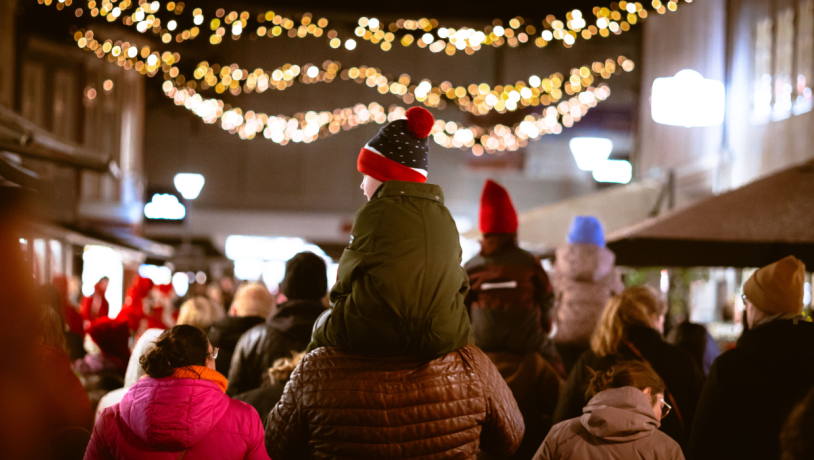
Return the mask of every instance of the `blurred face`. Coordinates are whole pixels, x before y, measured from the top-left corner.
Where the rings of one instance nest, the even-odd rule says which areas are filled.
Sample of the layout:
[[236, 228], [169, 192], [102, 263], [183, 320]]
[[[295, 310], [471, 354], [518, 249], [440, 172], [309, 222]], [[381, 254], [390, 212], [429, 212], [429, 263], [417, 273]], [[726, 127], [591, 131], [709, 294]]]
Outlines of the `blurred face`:
[[214, 370], [216, 369], [215, 360], [217, 353], [216, 354], [216, 349], [212, 347], [211, 343], [209, 344], [208, 345], [208, 352], [205, 365], [208, 368]]
[[381, 184], [383, 183], [369, 176], [365, 175], [360, 187], [365, 195], [369, 201], [378, 188]]
[[[668, 411], [665, 410], [664, 393], [658, 393], [655, 398], [655, 402], [652, 407], [654, 412], [655, 417], [659, 420], [661, 420], [667, 415]], [[650, 397], [652, 393], [651, 388], [648, 387], [641, 391], [647, 396]]]
[[653, 324], [653, 328], [657, 330], [661, 333], [663, 334], [664, 332], [664, 327], [665, 315], [659, 315], [653, 314], [652, 313], [651, 318]]

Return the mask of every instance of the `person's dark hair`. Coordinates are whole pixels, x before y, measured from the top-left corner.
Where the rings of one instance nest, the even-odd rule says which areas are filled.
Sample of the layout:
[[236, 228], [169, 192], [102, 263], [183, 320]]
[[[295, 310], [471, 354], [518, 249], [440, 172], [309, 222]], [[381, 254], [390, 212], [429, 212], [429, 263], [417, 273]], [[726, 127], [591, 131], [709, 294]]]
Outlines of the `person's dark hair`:
[[593, 375], [586, 392], [586, 399], [591, 399], [598, 393], [605, 390], [630, 386], [642, 390], [649, 387], [651, 390], [651, 404], [655, 404], [657, 394], [664, 393], [666, 386], [658, 374], [653, 370], [651, 366], [640, 361], [626, 361], [613, 366], [609, 370], [602, 372], [597, 372], [589, 368], [589, 370]]
[[814, 438], [811, 437], [811, 433], [814, 432], [814, 389], [808, 393], [805, 399], [794, 408], [783, 426], [780, 436], [781, 456], [781, 460], [798, 460], [814, 458]]
[[481, 240], [481, 255], [485, 256], [489, 256], [506, 250], [517, 245], [516, 241], [517, 237], [517, 233], [506, 234], [508, 233], [490, 233], [488, 234], [484, 234]]
[[208, 353], [209, 341], [204, 331], [194, 326], [186, 325], [178, 325], [165, 331], [160, 335], [151, 349], [140, 358], [139, 362], [147, 375], [154, 378], [159, 378], [171, 376], [175, 369], [196, 365], [201, 366], [205, 365]]
[[667, 336], [667, 341], [675, 345], [690, 354], [698, 365], [700, 369], [704, 369], [704, 358], [707, 345], [707, 330], [702, 325], [684, 321], [673, 329]]

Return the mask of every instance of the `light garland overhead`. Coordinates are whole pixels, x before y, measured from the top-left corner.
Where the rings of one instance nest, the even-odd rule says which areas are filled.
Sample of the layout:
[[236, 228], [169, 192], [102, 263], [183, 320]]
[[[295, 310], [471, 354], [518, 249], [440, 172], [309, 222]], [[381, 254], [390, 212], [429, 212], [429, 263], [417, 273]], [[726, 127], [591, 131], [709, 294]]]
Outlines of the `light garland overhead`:
[[[212, 124], [220, 122], [222, 128], [244, 139], [254, 139], [258, 133], [280, 145], [302, 142], [309, 143], [371, 122], [382, 123], [403, 117], [406, 109], [392, 105], [386, 114], [383, 106], [375, 102], [368, 105], [360, 104], [331, 112], [302, 112], [289, 116], [271, 116], [231, 107], [219, 99], [205, 99], [193, 89], [186, 86], [176, 87], [172, 80], [166, 80], [162, 85], [165, 95], [202, 118], [205, 123]], [[548, 107], [543, 113], [525, 116], [524, 121], [512, 127], [497, 124], [486, 129], [476, 126], [465, 127], [455, 122], [436, 121], [431, 133], [435, 142], [444, 148], [471, 148], [475, 155], [507, 150], [516, 150], [548, 133], [559, 134], [564, 127], [570, 127], [600, 101], [605, 100], [610, 94], [610, 88], [601, 83], [597, 88], [590, 87], [567, 101], [561, 101], [554, 107]], [[92, 38], [94, 32], [88, 31], [77, 39], [78, 44], [90, 50], [95, 50], [97, 57], [131, 70], [154, 76], [160, 70], [169, 75], [180, 57], [176, 54], [152, 52], [146, 47], [139, 52], [137, 48], [126, 43], [113, 42], [109, 40], [102, 44]]]
[[[383, 106], [375, 102], [368, 105], [360, 104], [331, 112], [302, 112], [289, 116], [270, 116], [252, 111], [244, 112], [239, 108], [230, 108], [220, 99], [205, 99], [189, 88], [177, 88], [165, 83], [165, 94], [174, 100], [176, 105], [183, 106], [197, 115], [206, 123], [213, 124], [220, 120], [222, 129], [238, 135], [242, 139], [254, 139], [259, 133], [276, 143], [286, 146], [289, 142], [308, 143], [373, 122], [381, 124], [403, 118], [406, 111], [403, 107], [391, 105], [386, 114]], [[526, 146], [529, 141], [537, 140], [545, 134], [559, 134], [564, 127], [570, 127], [581, 119], [596, 102], [606, 99], [610, 94], [610, 89], [603, 84], [567, 101], [563, 101], [555, 107], [549, 107], [541, 114], [527, 115], [523, 121], [511, 127], [500, 124], [487, 128], [476, 126], [466, 127], [455, 122], [437, 119], [431, 132], [434, 141], [444, 148], [469, 148], [476, 156], [501, 151], [514, 151]]]
[[[572, 47], [579, 39], [588, 40], [597, 35], [604, 37], [629, 31], [632, 26], [649, 15], [642, 3], [622, 0], [607, 7], [593, 7], [594, 24], [589, 25], [583, 11], [576, 9], [568, 13], [563, 21], [549, 14], [538, 28], [519, 16], [509, 20], [507, 26], [499, 18], [483, 29], [441, 27], [436, 19], [400, 19], [387, 25], [375, 18], [360, 17], [355, 33], [359, 38], [380, 46], [383, 51], [389, 51], [397, 41], [405, 47], [415, 44], [436, 53], [443, 51], [450, 56], [461, 50], [471, 55], [485, 46], [499, 47], [507, 43], [511, 48], [530, 42], [541, 48], [554, 41], [562, 41], [565, 47]], [[270, 11], [253, 16], [248, 12], [227, 11], [221, 7], [207, 25], [201, 8], [194, 9], [192, 14], [194, 26], [179, 32], [177, 19], [169, 19], [165, 24], [155, 15], [161, 11], [161, 2], [140, 0], [133, 13], [125, 14], [134, 6], [131, 0], [123, 0], [116, 5], [110, 0], [89, 0], [87, 6], [92, 17], [102, 16], [112, 23], [120, 18], [123, 24], [136, 27], [142, 33], [152, 30], [165, 43], [172, 41], [180, 42], [197, 38], [203, 32], [199, 26], [212, 30], [209, 41], [213, 45], [221, 44], [228, 31], [233, 40], [239, 40], [245, 31], [251, 29], [250, 38], [266, 37], [273, 38], [284, 34], [290, 37], [325, 36], [333, 49], [343, 46], [350, 51], [356, 48], [356, 38], [341, 38], [336, 30], [325, 31], [328, 25], [326, 17], [315, 20], [310, 13], [303, 13], [299, 22]], [[651, 6], [660, 14], [678, 9], [678, 0], [651, 0]], [[185, 3], [166, 2], [166, 10], [179, 16], [184, 12]], [[57, 9], [72, 5], [72, 0], [56, 1]], [[84, 15], [84, 11], [80, 6], [75, 12], [77, 17]], [[49, 6], [53, 0], [37, 0]], [[399, 32], [404, 32], [400, 39], [395, 36]], [[421, 34], [417, 39], [413, 32]]]
[[178, 85], [187, 85], [192, 89], [206, 90], [212, 87], [220, 94], [228, 90], [234, 95], [253, 91], [262, 92], [273, 88], [281, 91], [293, 85], [298, 77], [303, 84], [335, 81], [338, 75], [342, 80], [352, 80], [376, 89], [382, 94], [392, 93], [408, 104], [418, 101], [429, 107], [444, 109], [448, 101], [457, 104], [461, 110], [477, 115], [487, 115], [492, 109], [502, 113], [520, 108], [556, 103], [564, 97], [564, 93], [570, 96], [577, 95], [594, 84], [594, 76], [608, 79], [616, 72], [623, 70], [629, 72], [636, 67], [632, 61], [623, 56], [586, 66], [572, 69], [568, 79], [558, 72], [542, 79], [534, 74], [528, 78], [528, 82], [518, 81], [514, 84], [499, 85], [494, 88], [485, 83], [454, 87], [451, 83], [446, 81], [435, 87], [427, 79], [412, 85], [410, 75], [402, 74], [397, 81], [389, 79], [377, 68], [363, 66], [342, 70], [339, 61], [326, 60], [321, 67], [309, 63], [302, 66], [287, 64], [272, 71], [257, 69], [252, 72], [241, 68], [236, 63], [230, 66], [210, 65], [206, 61], [199, 63], [193, 74], [194, 80], [183, 75], [175, 65], [180, 59], [180, 55], [152, 51], [146, 46], [139, 50], [127, 42], [122, 43], [107, 40], [102, 44], [93, 38], [93, 31], [74, 33], [74, 38], [80, 48], [95, 51], [98, 56], [112, 55], [120, 65], [127, 65], [127, 60], [140, 56], [147, 58], [146, 66], [139, 67], [136, 63], [136, 69], [152, 76], [159, 68]]

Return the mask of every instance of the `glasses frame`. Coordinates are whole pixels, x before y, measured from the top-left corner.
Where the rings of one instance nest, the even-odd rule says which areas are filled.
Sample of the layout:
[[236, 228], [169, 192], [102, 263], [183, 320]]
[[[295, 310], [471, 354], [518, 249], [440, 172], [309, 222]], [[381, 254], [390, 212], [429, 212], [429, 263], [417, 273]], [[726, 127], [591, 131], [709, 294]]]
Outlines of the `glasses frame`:
[[[666, 402], [663, 398], [659, 399], [662, 404], [662, 411], [661, 418], [662, 420], [671, 412], [672, 408], [672, 406]], [[666, 408], [666, 410], [663, 409]]]
[[213, 360], [216, 360], [218, 356], [219, 348], [217, 347], [213, 347], [213, 351], [207, 355], [211, 355]]

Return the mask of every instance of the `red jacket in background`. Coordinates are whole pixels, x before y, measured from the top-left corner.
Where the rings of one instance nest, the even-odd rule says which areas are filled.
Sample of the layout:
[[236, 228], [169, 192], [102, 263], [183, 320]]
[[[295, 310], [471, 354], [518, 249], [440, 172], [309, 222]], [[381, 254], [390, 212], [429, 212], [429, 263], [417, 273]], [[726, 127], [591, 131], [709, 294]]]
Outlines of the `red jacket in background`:
[[101, 280], [94, 286], [94, 294], [88, 297], [83, 297], [81, 305], [81, 315], [84, 320], [91, 321], [104, 317], [108, 317], [109, 311], [109, 304], [105, 297], [106, 287], [102, 285], [105, 283]]
[[136, 275], [127, 291], [122, 308], [116, 319], [120, 321], [126, 321], [130, 330], [133, 331], [138, 330], [141, 319], [146, 318], [144, 307], [144, 299], [149, 296], [153, 286], [153, 282], [149, 279]]

